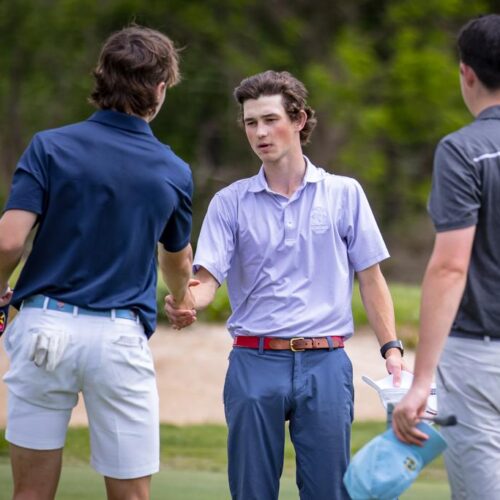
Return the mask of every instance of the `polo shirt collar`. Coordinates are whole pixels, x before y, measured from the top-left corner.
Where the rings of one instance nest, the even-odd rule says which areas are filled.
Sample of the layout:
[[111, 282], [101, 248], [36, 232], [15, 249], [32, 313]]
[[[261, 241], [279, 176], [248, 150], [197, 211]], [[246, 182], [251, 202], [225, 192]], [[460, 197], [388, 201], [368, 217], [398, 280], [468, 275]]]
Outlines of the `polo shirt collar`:
[[111, 110], [99, 110], [90, 117], [89, 116], [88, 121], [94, 121], [106, 125], [134, 132], [144, 133], [149, 135], [153, 135], [152, 131], [148, 123], [144, 119], [131, 115]]
[[[306, 164], [306, 170], [303, 181], [301, 186], [303, 187], [308, 183], [316, 183], [320, 181], [324, 178], [324, 171], [315, 166], [305, 155], [304, 157]], [[251, 178], [251, 183], [248, 191], [253, 192], [270, 191], [265, 175], [263, 166], [262, 165], [257, 175]]]
[[478, 120], [493, 119], [500, 119], [500, 105], [495, 105], [485, 109], [480, 112], [476, 119]]

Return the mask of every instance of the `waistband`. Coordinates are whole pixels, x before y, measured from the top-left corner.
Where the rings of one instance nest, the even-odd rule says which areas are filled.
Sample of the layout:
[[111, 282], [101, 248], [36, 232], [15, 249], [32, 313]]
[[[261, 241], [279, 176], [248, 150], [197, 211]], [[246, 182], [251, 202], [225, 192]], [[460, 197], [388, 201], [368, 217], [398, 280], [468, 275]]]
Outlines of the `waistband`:
[[479, 335], [461, 332], [457, 332], [455, 331], [449, 334], [450, 337], [459, 338], [478, 340], [486, 342], [493, 341], [500, 341], [500, 337], [495, 336]]
[[34, 295], [24, 300], [20, 309], [27, 308], [40, 308], [46, 310], [51, 310], [73, 314], [73, 316], [84, 315], [104, 317], [108, 317], [112, 319], [118, 318], [132, 320], [138, 322], [140, 317], [133, 311], [129, 309], [118, 309], [98, 310], [80, 307], [41, 295]]
[[242, 347], [256, 349], [261, 348], [261, 342], [263, 350], [290, 350], [294, 352], [300, 352], [305, 350], [326, 349], [335, 349], [344, 347], [344, 342], [343, 337], [338, 336], [320, 337], [304, 337], [282, 338], [255, 336], [235, 336], [233, 343], [233, 347]]

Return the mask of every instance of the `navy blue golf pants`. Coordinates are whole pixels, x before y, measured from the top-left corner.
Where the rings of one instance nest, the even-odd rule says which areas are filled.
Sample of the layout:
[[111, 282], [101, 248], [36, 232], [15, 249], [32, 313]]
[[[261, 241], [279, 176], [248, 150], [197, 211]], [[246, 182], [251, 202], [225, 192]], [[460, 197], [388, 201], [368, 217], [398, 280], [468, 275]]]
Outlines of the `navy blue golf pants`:
[[301, 500], [338, 500], [349, 499], [342, 480], [349, 461], [350, 451], [350, 434], [353, 415], [353, 398], [352, 365], [344, 349], [326, 350], [310, 350], [301, 352], [260, 350], [236, 347], [231, 351], [224, 389], [225, 414], [228, 427], [228, 462], [229, 484], [232, 498], [236, 500], [278, 500], [280, 478], [283, 466], [285, 434], [285, 421], [289, 420], [290, 435], [296, 452], [296, 478]]

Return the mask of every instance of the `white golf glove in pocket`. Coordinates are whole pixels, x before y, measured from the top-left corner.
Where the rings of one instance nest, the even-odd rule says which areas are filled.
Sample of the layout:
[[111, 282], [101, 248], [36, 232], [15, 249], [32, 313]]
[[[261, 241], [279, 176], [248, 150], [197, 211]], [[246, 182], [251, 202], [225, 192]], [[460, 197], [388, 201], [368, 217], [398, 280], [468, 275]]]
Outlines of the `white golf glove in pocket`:
[[66, 331], [53, 329], [40, 329], [36, 328], [31, 330], [31, 343], [29, 355], [29, 359], [38, 367], [43, 367], [48, 371], [54, 371], [64, 355], [65, 350], [69, 342], [69, 335]]

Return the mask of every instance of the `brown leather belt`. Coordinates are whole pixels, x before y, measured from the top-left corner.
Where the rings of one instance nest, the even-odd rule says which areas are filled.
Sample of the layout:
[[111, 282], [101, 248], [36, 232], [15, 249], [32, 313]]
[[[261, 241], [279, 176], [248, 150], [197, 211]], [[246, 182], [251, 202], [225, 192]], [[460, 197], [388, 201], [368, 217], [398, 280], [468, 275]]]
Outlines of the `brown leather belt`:
[[[263, 337], [263, 349], [268, 350], [290, 350], [294, 352], [298, 352], [306, 350], [317, 349], [329, 349], [328, 337], [317, 337], [313, 338], [295, 337], [290, 339], [269, 337]], [[234, 347], [242, 347], [255, 349], [259, 349], [261, 336], [235, 336], [233, 344]], [[343, 337], [335, 336], [331, 336], [332, 346], [335, 349], [344, 347]]]

